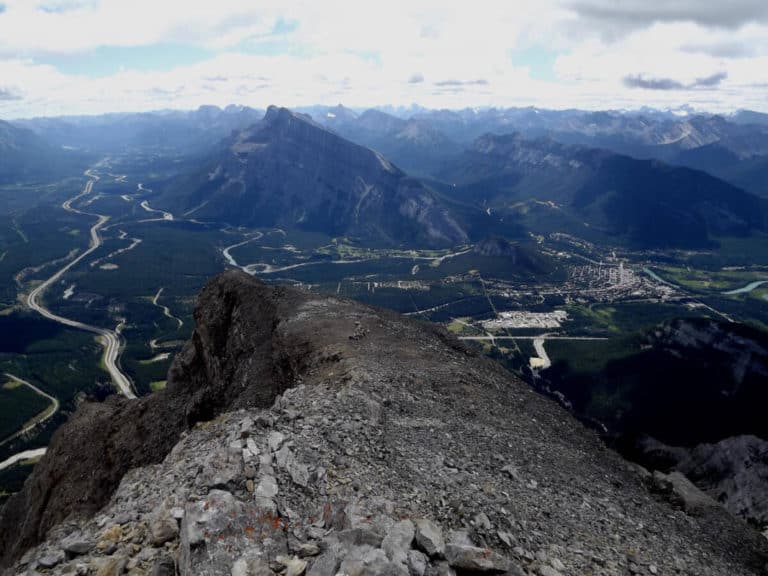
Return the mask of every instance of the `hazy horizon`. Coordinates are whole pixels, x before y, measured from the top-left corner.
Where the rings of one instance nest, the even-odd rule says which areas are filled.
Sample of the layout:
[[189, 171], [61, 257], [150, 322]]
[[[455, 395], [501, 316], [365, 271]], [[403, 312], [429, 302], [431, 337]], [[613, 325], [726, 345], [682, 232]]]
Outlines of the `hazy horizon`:
[[250, 105], [235, 103], [221, 105], [205, 103], [189, 108], [162, 108], [142, 110], [131, 110], [67, 114], [69, 113], [1, 118], [6, 121], [29, 120], [48, 118], [83, 118], [115, 115], [192, 113], [203, 108], [211, 107], [223, 110], [233, 107], [242, 109], [249, 108], [253, 110], [266, 112], [269, 107], [287, 108], [293, 111], [303, 112], [316, 108], [330, 108], [341, 107], [360, 114], [368, 110], [378, 110], [399, 117], [407, 118], [422, 111], [447, 111], [456, 113], [472, 110], [478, 113], [494, 110], [517, 110], [532, 109], [543, 112], [603, 112], [619, 114], [640, 115], [647, 113], [666, 114], [681, 118], [699, 115], [728, 117], [740, 112], [750, 112], [765, 113], [754, 109], [738, 108], [727, 111], [712, 111], [685, 105], [674, 107], [665, 107], [640, 106], [633, 108], [579, 108], [570, 106], [556, 107], [543, 107], [533, 104], [526, 106], [495, 106], [429, 107], [416, 104], [395, 106], [390, 104], [379, 104], [367, 106], [348, 106], [341, 102], [334, 104], [301, 104], [293, 106], [285, 106], [278, 102], [261, 105]]

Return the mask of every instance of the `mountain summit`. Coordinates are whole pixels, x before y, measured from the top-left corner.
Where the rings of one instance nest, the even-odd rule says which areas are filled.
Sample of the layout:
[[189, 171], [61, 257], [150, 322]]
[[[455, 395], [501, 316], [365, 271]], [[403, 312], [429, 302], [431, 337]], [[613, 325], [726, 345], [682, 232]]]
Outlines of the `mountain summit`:
[[296, 227], [332, 235], [347, 235], [391, 245], [414, 242], [431, 246], [447, 246], [465, 242], [465, 231], [438, 202], [431, 191], [418, 181], [409, 177], [378, 152], [352, 143], [314, 122], [307, 116], [271, 106], [261, 122], [232, 136], [195, 177], [183, 181], [165, 200], [195, 218], [221, 221], [236, 225]]

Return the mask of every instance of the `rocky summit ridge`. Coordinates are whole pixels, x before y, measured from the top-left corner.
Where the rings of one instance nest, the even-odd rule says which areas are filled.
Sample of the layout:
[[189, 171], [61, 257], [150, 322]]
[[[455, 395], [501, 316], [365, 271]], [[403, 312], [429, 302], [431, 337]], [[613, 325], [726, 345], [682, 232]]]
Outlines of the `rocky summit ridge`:
[[552, 576], [642, 574], [765, 574], [768, 541], [676, 474], [655, 476], [622, 460], [557, 404], [537, 394], [494, 363], [466, 349], [443, 329], [342, 299], [265, 285], [240, 272], [228, 272], [212, 280], [199, 296], [194, 336], [172, 364], [167, 390], [133, 402], [118, 399], [83, 406], [57, 434], [21, 493], [13, 497], [0, 514], [0, 556], [6, 574], [27, 574], [300, 576], [389, 574], [403, 576], [489, 574]]

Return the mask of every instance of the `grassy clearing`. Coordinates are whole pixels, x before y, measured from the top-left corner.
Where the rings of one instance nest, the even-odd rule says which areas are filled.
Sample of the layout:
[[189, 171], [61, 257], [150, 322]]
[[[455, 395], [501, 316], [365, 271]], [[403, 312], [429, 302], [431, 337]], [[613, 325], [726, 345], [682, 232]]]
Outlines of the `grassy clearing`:
[[625, 358], [637, 352], [640, 348], [639, 339], [630, 337], [628, 338], [617, 338], [601, 341], [555, 340], [551, 340], [546, 343], [546, 349], [553, 363], [560, 361], [567, 363], [572, 371], [584, 374], [593, 374], [602, 371], [608, 363], [614, 360]]
[[458, 336], [472, 336], [483, 335], [484, 333], [482, 329], [472, 324], [473, 319], [470, 317], [453, 318], [447, 326], [448, 331]]
[[166, 380], [160, 380], [156, 381], [150, 382], [150, 390], [153, 392], [157, 392], [161, 390], [165, 389], [167, 382]]
[[703, 313], [691, 310], [678, 304], [671, 304], [651, 302], [618, 302], [613, 304], [600, 303], [585, 305], [573, 305], [566, 307], [571, 321], [566, 325], [569, 335], [615, 337], [629, 334], [648, 329], [664, 321], [682, 317], [699, 316]]
[[[71, 408], [75, 397], [80, 391], [91, 392], [96, 388], [98, 382], [109, 382], [109, 375], [99, 368], [103, 351], [92, 334], [64, 327], [31, 314], [15, 312], [6, 316], [0, 316], [0, 373], [11, 373], [36, 385], [61, 401], [63, 408]], [[11, 389], [1, 388], [0, 393], [31, 394], [35, 408], [25, 411], [24, 422], [45, 408], [49, 403], [26, 387]], [[1, 399], [0, 404], [0, 423], [4, 424], [11, 419], [18, 402]]]

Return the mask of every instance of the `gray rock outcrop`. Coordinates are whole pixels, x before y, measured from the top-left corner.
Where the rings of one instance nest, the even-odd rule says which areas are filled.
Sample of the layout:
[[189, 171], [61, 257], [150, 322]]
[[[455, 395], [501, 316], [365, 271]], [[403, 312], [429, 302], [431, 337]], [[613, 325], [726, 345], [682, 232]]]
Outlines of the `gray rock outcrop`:
[[768, 526], [768, 441], [752, 435], [742, 435], [728, 438], [716, 443], [698, 445], [690, 448], [668, 446], [649, 438], [644, 439], [640, 446], [644, 453], [644, 457], [664, 463], [664, 469], [673, 469], [683, 473], [711, 498], [719, 502], [732, 513], [749, 519], [759, 525]]

